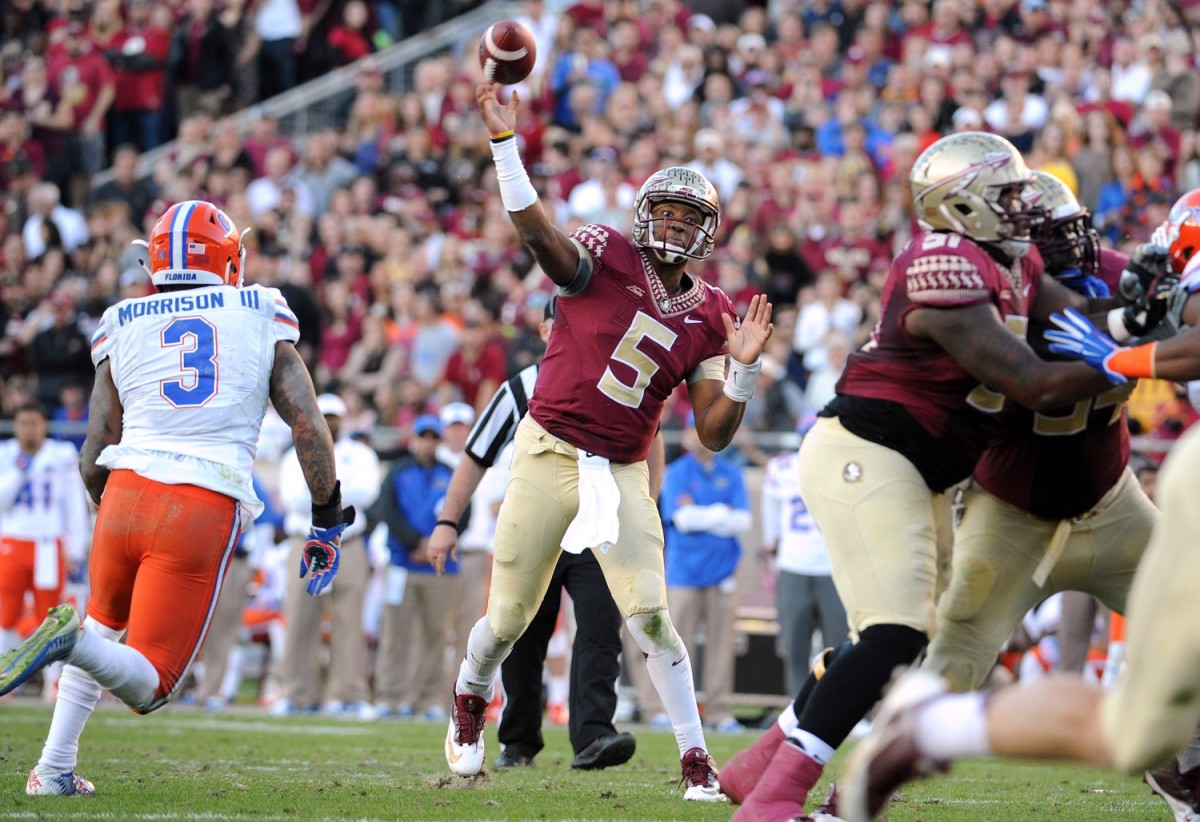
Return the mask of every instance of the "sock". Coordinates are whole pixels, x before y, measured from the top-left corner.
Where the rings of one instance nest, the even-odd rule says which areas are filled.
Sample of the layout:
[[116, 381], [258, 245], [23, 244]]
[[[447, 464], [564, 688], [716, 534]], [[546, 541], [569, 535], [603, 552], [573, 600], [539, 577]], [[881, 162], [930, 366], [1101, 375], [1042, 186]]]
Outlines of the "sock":
[[490, 702], [493, 698], [496, 674], [502, 662], [508, 656], [512, 643], [505, 643], [498, 638], [492, 629], [489, 619], [485, 614], [473, 627], [469, 636], [466, 656], [461, 665], [455, 688], [456, 693], [472, 693], [483, 696]]
[[84, 671], [73, 665], [66, 665], [61, 676], [50, 729], [40, 758], [37, 763], [39, 767], [65, 772], [73, 771], [77, 763], [79, 740], [85, 725], [101, 695], [101, 686]]
[[0, 629], [0, 655], [16, 647], [20, 643], [21, 639], [19, 632], [15, 629]]
[[795, 711], [795, 701], [788, 704], [781, 712], [776, 722], [779, 727], [783, 732], [785, 736], [798, 727], [798, 720]]
[[569, 677], [565, 676], [550, 676], [548, 679], [547, 696], [547, 700], [550, 705], [566, 705], [569, 693]]
[[987, 731], [984, 694], [978, 692], [962, 694], [952, 694], [937, 699], [920, 710], [916, 718], [914, 741], [921, 752], [935, 759], [944, 761], [962, 758], [988, 756], [991, 752]]
[[1198, 731], [1178, 754], [1178, 762], [1180, 771], [1185, 773], [1200, 765], [1200, 731]]
[[124, 632], [115, 631], [87, 617], [75, 647], [66, 659], [67, 663], [81, 668], [98, 683], [131, 708], [145, 708], [153, 702], [160, 682], [159, 674], [150, 661], [139, 651], [115, 640]]
[[826, 765], [834, 756], [835, 748], [809, 732], [797, 727], [788, 734], [789, 738], [795, 741], [804, 752], [821, 766]]
[[688, 653], [682, 642], [678, 641], [675, 647], [664, 652], [647, 655], [646, 661], [650, 677], [672, 724], [681, 756], [695, 746], [707, 750], [694, 689], [693, 674]]

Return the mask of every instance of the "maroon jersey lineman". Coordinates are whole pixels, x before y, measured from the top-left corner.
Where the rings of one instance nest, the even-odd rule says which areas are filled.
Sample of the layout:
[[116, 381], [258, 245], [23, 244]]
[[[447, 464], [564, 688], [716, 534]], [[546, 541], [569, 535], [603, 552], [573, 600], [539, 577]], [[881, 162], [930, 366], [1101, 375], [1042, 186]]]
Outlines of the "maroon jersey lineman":
[[924, 232], [915, 236], [893, 262], [882, 295], [881, 318], [867, 343], [850, 357], [837, 387], [838, 396], [825, 413], [837, 414], [850, 432], [900, 451], [918, 467], [934, 491], [968, 476], [987, 443], [989, 421], [1004, 405], [1004, 396], [983, 386], [935, 341], [912, 336], [903, 327], [907, 314], [917, 308], [959, 308], [991, 303], [1014, 333], [1024, 337], [1030, 307], [1044, 266], [1036, 248], [1006, 269], [969, 238], [954, 233]]
[[586, 224], [569, 235], [589, 253], [595, 263], [590, 281], [581, 293], [558, 297], [554, 327], [538, 376], [537, 389], [530, 401], [530, 414], [546, 431], [578, 447], [622, 464], [646, 459], [663, 405], [674, 389], [708, 359], [725, 356], [727, 344], [722, 314], [738, 319], [732, 303], [722, 291], [690, 275], [691, 288], [669, 297], [657, 275], [632, 241], [610, 227]]
[[[1092, 509], [1115, 484], [1127, 466], [1131, 442], [1125, 415], [1125, 401], [1135, 386], [1135, 382], [1114, 387], [1100, 395], [1051, 412], [1037, 413], [1013, 403], [1007, 404], [994, 439], [979, 462], [974, 477], [985, 490], [1002, 500], [1037, 517], [1057, 520], [1076, 517]], [[1098, 274], [1115, 294], [1117, 282], [1128, 258], [1118, 252], [1102, 249]], [[1031, 329], [1030, 340], [1042, 340], [1041, 327]]]

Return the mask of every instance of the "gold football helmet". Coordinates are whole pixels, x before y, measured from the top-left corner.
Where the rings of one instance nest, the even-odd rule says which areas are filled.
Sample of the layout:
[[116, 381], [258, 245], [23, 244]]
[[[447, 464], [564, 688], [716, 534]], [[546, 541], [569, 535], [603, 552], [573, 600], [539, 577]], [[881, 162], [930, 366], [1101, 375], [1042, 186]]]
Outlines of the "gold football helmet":
[[[686, 167], [669, 167], [652, 174], [643, 184], [636, 197], [632, 238], [635, 245], [651, 250], [661, 261], [675, 265], [687, 258], [701, 260], [707, 258], [714, 249], [716, 232], [720, 222], [720, 208], [716, 189], [703, 174]], [[666, 221], [652, 218], [651, 211], [656, 204], [667, 201], [682, 203], [698, 210], [702, 218], [700, 224], [694, 227], [685, 248], [668, 242], [666, 225], [655, 225]]]
[[1062, 180], [1044, 171], [1034, 170], [1032, 180], [1021, 195], [1036, 216], [1032, 231], [1032, 238], [1043, 258], [1049, 273], [1056, 275], [1069, 271], [1078, 271], [1087, 276], [1095, 276], [1099, 266], [1099, 240], [1097, 232], [1092, 228], [1090, 212], [1079, 203], [1075, 195]]
[[1025, 256], [1031, 244], [1030, 231], [1038, 213], [1030, 211], [1020, 195], [1032, 177], [1020, 153], [1009, 141], [998, 135], [981, 132], [960, 132], [943, 137], [927, 148], [917, 159], [910, 173], [915, 213], [922, 227], [931, 230], [945, 230], [958, 233], [978, 242], [997, 246], [1011, 258]]

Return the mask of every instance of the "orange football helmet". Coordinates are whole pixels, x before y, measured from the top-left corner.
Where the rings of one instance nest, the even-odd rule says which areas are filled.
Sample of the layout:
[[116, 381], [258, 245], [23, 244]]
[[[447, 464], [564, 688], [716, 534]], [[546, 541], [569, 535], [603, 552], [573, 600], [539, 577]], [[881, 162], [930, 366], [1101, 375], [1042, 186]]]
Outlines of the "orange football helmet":
[[230, 218], [210, 202], [190, 200], [171, 206], [154, 225], [149, 241], [133, 241], [147, 249], [149, 259], [141, 261], [155, 286], [176, 285], [211, 286], [222, 285], [241, 287], [243, 283], [245, 250], [242, 238]]
[[1173, 204], [1166, 221], [1167, 239], [1171, 266], [1176, 273], [1181, 273], [1194, 254], [1200, 250], [1200, 187], [1184, 194]]

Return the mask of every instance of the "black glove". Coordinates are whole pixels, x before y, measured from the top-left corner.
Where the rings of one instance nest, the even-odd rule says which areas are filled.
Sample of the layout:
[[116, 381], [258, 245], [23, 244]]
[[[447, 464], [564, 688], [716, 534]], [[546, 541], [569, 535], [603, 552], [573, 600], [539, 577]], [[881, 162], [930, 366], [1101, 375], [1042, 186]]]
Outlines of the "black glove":
[[1166, 274], [1168, 266], [1169, 255], [1167, 247], [1150, 243], [1145, 243], [1136, 247], [1120, 277], [1118, 287], [1118, 295], [1123, 305], [1130, 306], [1144, 305], [1147, 295], [1151, 290], [1151, 284], [1158, 278]]
[[1123, 324], [1132, 336], [1142, 338], [1151, 335], [1157, 339], [1171, 336], [1178, 332], [1182, 324], [1182, 313], [1188, 297], [1186, 289], [1180, 288], [1178, 276], [1172, 274], [1159, 278], [1150, 285], [1150, 296], [1139, 302], [1125, 307], [1122, 317]]

